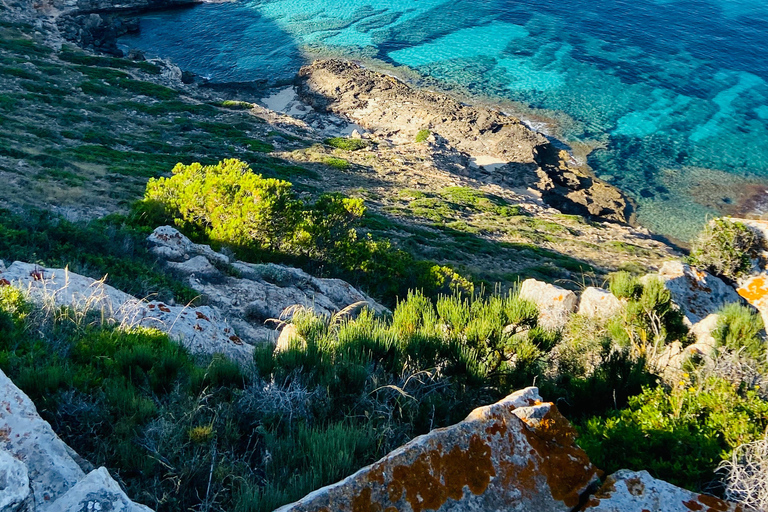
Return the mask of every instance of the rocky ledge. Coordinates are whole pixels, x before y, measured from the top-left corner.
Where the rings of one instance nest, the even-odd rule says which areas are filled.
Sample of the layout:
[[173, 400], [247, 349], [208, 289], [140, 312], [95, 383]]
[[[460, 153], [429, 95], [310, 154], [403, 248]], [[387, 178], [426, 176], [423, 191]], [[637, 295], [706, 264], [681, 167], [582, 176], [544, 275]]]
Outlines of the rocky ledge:
[[481, 176], [485, 181], [515, 188], [532, 188], [538, 191], [546, 202], [564, 212], [626, 223], [631, 210], [629, 202], [617, 189], [570, 166], [567, 154], [562, 154], [542, 135], [527, 128], [520, 120], [487, 108], [466, 105], [444, 94], [417, 90], [393, 77], [342, 60], [320, 60], [301, 69], [296, 78], [296, 89], [301, 100], [318, 111], [330, 113], [346, 118], [371, 132], [374, 137], [400, 143], [413, 143], [420, 130], [430, 131], [429, 142], [436, 148], [448, 148], [467, 157], [470, 164], [465, 171]]
[[727, 512], [748, 512], [746, 508], [705, 495], [695, 494], [651, 477], [648, 473], [623, 470], [606, 478], [599, 490], [596, 486], [600, 472], [574, 442], [575, 431], [552, 403], [543, 403], [536, 388], [531, 387], [517, 392], [493, 405], [476, 409], [462, 423], [421, 436], [340, 482], [317, 490], [299, 501], [280, 508], [276, 512], [384, 511], [392, 512], [451, 511], [486, 512], [504, 510], [531, 512], [566, 512], [590, 510], [605, 512], [684, 512], [704, 510]]

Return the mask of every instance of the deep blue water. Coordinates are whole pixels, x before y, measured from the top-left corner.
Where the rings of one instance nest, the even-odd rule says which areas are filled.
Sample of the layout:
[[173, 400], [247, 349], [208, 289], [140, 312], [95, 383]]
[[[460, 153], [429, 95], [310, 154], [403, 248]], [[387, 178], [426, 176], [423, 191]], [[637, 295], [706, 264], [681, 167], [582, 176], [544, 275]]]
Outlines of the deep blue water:
[[622, 189], [638, 202], [638, 222], [662, 234], [687, 240], [708, 216], [745, 211], [761, 212], [768, 202], [768, 5], [761, 0], [421, 0], [255, 0], [212, 5], [143, 18], [140, 35], [126, 39], [124, 44], [174, 59], [180, 66], [217, 81], [288, 80], [305, 61], [304, 50], [342, 50], [398, 66], [407, 66], [441, 81], [445, 88], [457, 87], [477, 96], [502, 98], [540, 110], [559, 123], [551, 130], [573, 147], [594, 147], [587, 160], [594, 172]]

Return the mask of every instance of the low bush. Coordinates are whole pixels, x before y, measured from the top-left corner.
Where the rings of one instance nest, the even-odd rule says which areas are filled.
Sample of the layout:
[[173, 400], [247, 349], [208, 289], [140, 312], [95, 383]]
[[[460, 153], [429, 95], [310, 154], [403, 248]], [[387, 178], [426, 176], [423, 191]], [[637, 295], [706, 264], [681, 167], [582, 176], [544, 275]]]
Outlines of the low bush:
[[216, 245], [229, 244], [241, 259], [252, 261], [286, 261], [321, 273], [326, 267], [335, 269], [333, 275], [350, 280], [392, 304], [397, 296], [403, 297], [411, 289], [420, 289], [433, 296], [454, 291], [471, 291], [473, 284], [449, 268], [426, 261], [416, 261], [406, 253], [396, 249], [386, 240], [376, 240], [369, 236], [360, 237], [358, 229], [366, 210], [362, 200], [349, 198], [339, 194], [323, 194], [311, 203], [297, 198], [290, 182], [265, 178], [252, 172], [248, 165], [238, 160], [226, 160], [216, 165], [204, 166], [199, 163], [175, 166], [172, 177], [149, 180], [144, 200], [136, 205], [133, 219], [149, 227], [172, 222], [194, 239]]
[[431, 132], [427, 129], [421, 129], [417, 134], [415, 138], [415, 143], [420, 143], [424, 142], [428, 139], [431, 134]]
[[721, 277], [734, 281], [749, 271], [751, 267], [750, 259], [757, 248], [760, 242], [756, 234], [743, 224], [725, 219], [719, 218], [709, 222], [694, 241], [689, 259], [690, 263]]
[[716, 330], [713, 332], [713, 336], [720, 346], [730, 351], [741, 352], [747, 357], [761, 364], [766, 363], [766, 341], [764, 335], [764, 325], [761, 315], [752, 308], [738, 304], [731, 304], [726, 306], [719, 312], [720, 316]]
[[366, 141], [361, 139], [357, 139], [340, 137], [335, 137], [333, 138], [325, 139], [324, 143], [332, 147], [343, 150], [348, 151], [356, 151], [367, 147], [370, 144]]
[[594, 464], [609, 473], [624, 468], [649, 471], [654, 476], [688, 489], [703, 490], [715, 478], [714, 471], [723, 459], [727, 459], [735, 448], [745, 443], [761, 439], [768, 425], [768, 404], [753, 390], [739, 391], [730, 383], [721, 379], [711, 378], [695, 386], [684, 382], [669, 391], [661, 387], [647, 389], [641, 394], [630, 399], [626, 409], [588, 420], [579, 428], [580, 436], [578, 442], [587, 452]]

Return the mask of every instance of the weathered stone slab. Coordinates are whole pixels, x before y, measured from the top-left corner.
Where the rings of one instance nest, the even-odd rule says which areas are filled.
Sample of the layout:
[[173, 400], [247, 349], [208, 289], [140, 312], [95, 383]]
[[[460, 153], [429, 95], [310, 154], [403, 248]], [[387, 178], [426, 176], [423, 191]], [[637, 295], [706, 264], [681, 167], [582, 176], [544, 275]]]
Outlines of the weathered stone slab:
[[40, 417], [32, 401], [0, 370], [0, 448], [26, 466], [29, 485], [38, 511], [47, 511], [50, 504], [71, 489], [85, 474], [78, 465], [70, 456], [68, 448], [56, 435], [49, 424]]
[[195, 244], [177, 230], [169, 226], [157, 227], [148, 238], [153, 253], [166, 261], [167, 266], [183, 278], [188, 285], [206, 297], [209, 303], [220, 309], [242, 337], [253, 343], [261, 341], [276, 341], [277, 333], [272, 324], [265, 325], [269, 320], [280, 318], [286, 309], [298, 305], [311, 309], [321, 315], [332, 315], [354, 304], [363, 304], [381, 314], [388, 310], [368, 296], [342, 280], [317, 278], [299, 269], [277, 264], [254, 264], [231, 260], [224, 255], [214, 251], [207, 245]]
[[26, 466], [19, 460], [14, 457], [8, 452], [0, 447], [0, 511], [7, 512], [15, 512], [20, 511], [30, 493], [28, 472]]
[[737, 293], [760, 312], [763, 319], [764, 324], [768, 326], [768, 272], [763, 271], [758, 274], [749, 276], [747, 278], [739, 280]]
[[585, 316], [602, 319], [607, 319], [613, 317], [621, 311], [623, 306], [620, 300], [607, 290], [593, 287], [587, 287], [581, 294], [578, 313]]
[[565, 289], [557, 286], [532, 279], [528, 279], [523, 282], [520, 290], [520, 296], [522, 299], [529, 300], [535, 303], [539, 309], [539, 324], [546, 328], [555, 329], [562, 328], [567, 322], [570, 315], [575, 312], [578, 304], [578, 299], [574, 292]]
[[[727, 304], [744, 302], [735, 290], [719, 278], [678, 261], [668, 261], [663, 264], [658, 275], [672, 295], [673, 302], [679, 306], [685, 317], [686, 323], [691, 326], [699, 322], [711, 314], [716, 313]], [[650, 275], [643, 279], [648, 279], [654, 275]]]
[[32, 300], [41, 303], [52, 303], [58, 306], [67, 306], [83, 310], [95, 310], [125, 326], [139, 326], [156, 328], [165, 332], [178, 341], [194, 354], [212, 354], [221, 353], [244, 365], [252, 363], [253, 347], [243, 342], [216, 309], [208, 306], [192, 307], [170, 305], [162, 302], [141, 300], [99, 281], [70, 272], [66, 269], [52, 269], [21, 262], [15, 262], [0, 274], [0, 285], [13, 285], [28, 291]]
[[597, 477], [597, 469], [592, 466], [583, 451], [574, 444], [574, 431], [551, 403], [541, 403], [537, 388], [527, 388], [491, 406], [476, 409], [462, 423], [421, 436], [339, 483], [317, 490], [298, 502], [280, 508], [277, 512], [384, 511], [392, 512], [524, 510], [542, 512], [569, 511], [578, 505], [580, 496]]
[[607, 478], [605, 483], [598, 492], [593, 495], [582, 510], [596, 512], [704, 512], [708, 511], [727, 512], [756, 512], [751, 509], [707, 495], [694, 493], [660, 480], [655, 479], [646, 471], [635, 472], [627, 470], [621, 470]]
[[91, 472], [68, 492], [56, 501], [48, 508], [48, 512], [81, 512], [99, 511], [122, 512], [151, 512], [150, 508], [131, 501], [120, 487], [111, 477], [106, 468], [102, 467]]

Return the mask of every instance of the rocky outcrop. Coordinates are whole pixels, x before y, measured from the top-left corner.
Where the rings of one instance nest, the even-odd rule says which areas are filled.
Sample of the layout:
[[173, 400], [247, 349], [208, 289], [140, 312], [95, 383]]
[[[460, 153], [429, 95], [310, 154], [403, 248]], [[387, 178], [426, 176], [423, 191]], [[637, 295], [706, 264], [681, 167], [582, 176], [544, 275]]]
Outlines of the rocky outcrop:
[[587, 287], [582, 293], [579, 302], [579, 307], [578, 314], [589, 317], [601, 319], [608, 319], [616, 315], [622, 310], [623, 306], [622, 302], [609, 291], [603, 289], [592, 287]]
[[139, 326], [155, 328], [166, 332], [194, 354], [212, 354], [221, 353], [243, 365], [248, 365], [252, 362], [253, 347], [242, 340], [216, 309], [208, 306], [192, 307], [172, 305], [157, 301], [141, 300], [99, 281], [70, 272], [66, 269], [52, 269], [21, 262], [15, 262], [0, 274], [0, 285], [12, 285], [28, 291], [31, 300], [43, 305], [48, 304], [71, 307], [82, 310], [94, 310], [124, 326]]
[[280, 508], [277, 512], [344, 511], [400, 511], [404, 512], [521, 510], [542, 512], [571, 511], [579, 504], [580, 497], [597, 478], [597, 470], [588, 460], [585, 453], [574, 444], [574, 430], [551, 403], [542, 403], [536, 388], [526, 388], [493, 405], [477, 409], [459, 424], [421, 436], [339, 483], [317, 490], [298, 502]]
[[569, 290], [553, 285], [532, 279], [528, 279], [522, 283], [520, 290], [520, 298], [534, 302], [539, 309], [539, 325], [549, 329], [559, 329], [565, 326], [571, 314], [575, 312], [578, 304], [578, 299], [575, 293]]
[[339, 279], [321, 279], [295, 268], [274, 264], [253, 264], [241, 262], [214, 251], [207, 245], [194, 244], [176, 229], [167, 225], [156, 229], [148, 238], [152, 252], [164, 261], [168, 267], [224, 314], [243, 338], [252, 342], [277, 340], [274, 325], [266, 326], [265, 322], [271, 319], [289, 319], [291, 315], [283, 314], [287, 309], [298, 305], [314, 310], [317, 314], [330, 316], [353, 305], [369, 307], [377, 313], [385, 313], [387, 309], [349, 284]]
[[131, 502], [105, 468], [93, 470], [87, 476], [76, 460], [77, 456], [54, 432], [49, 424], [41, 418], [31, 400], [0, 370], [0, 508], [3, 512], [21, 510], [28, 512], [59, 512], [108, 510], [126, 512], [150, 512], [149, 508]]
[[582, 511], [601, 512], [690, 512], [694, 511], [741, 512], [756, 512], [751, 509], [707, 495], [694, 493], [677, 487], [663, 481], [655, 479], [646, 471], [637, 472], [626, 470], [621, 470], [607, 478], [601, 489], [592, 496]]
[[749, 274], [738, 280], [736, 292], [760, 312], [766, 326], [768, 326], [768, 221], [760, 220], [728, 218], [730, 220], [744, 224], [757, 235], [760, 246], [755, 257], [752, 261], [752, 268]]
[[344, 117], [373, 133], [375, 137], [401, 143], [413, 143], [419, 130], [430, 130], [434, 145], [446, 144], [476, 163], [463, 169], [478, 176], [485, 174], [489, 181], [513, 187], [533, 187], [539, 189], [547, 201], [563, 211], [625, 222], [628, 217], [628, 203], [618, 190], [569, 166], [544, 136], [529, 129], [517, 119], [487, 108], [468, 106], [444, 94], [417, 90], [394, 78], [345, 61], [327, 59], [302, 68], [295, 81], [300, 99], [315, 109]]
[[709, 315], [716, 313], [727, 304], [743, 302], [739, 295], [732, 288], [719, 278], [678, 261], [668, 261], [663, 264], [658, 274], [653, 274], [645, 278], [656, 277], [661, 279], [667, 289], [671, 292], [674, 303], [678, 305], [685, 316], [685, 320], [689, 327], [699, 322]]
[[22, 462], [14, 457], [8, 452], [4, 448], [0, 448], [0, 510], [7, 512], [17, 512], [21, 510], [30, 493], [28, 471], [26, 465]]
[[91, 472], [83, 479], [76, 483], [72, 489], [56, 501], [48, 508], [48, 512], [98, 511], [123, 512], [152, 512], [149, 508], [131, 501], [117, 483], [111, 477], [106, 469], [102, 467]]

